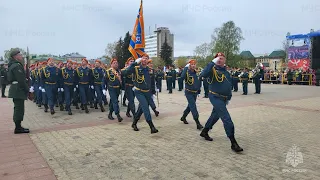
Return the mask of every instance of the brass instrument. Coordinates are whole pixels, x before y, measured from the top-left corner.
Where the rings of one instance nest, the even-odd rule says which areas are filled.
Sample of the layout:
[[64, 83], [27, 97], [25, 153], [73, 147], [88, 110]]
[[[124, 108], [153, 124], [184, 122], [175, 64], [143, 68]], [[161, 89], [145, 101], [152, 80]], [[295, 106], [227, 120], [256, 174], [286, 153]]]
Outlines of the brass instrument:
[[252, 70], [253, 75], [252, 76], [253, 78], [257, 76], [259, 74], [260, 70], [260, 69], [262, 66], [262, 64], [261, 63], [257, 63], [256, 67]]

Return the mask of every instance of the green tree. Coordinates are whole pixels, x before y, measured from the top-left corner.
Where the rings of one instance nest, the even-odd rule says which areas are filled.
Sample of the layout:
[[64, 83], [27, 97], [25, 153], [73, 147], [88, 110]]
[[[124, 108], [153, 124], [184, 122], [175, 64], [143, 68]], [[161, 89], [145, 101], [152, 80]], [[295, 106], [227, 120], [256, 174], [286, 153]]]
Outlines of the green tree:
[[182, 56], [178, 57], [178, 58], [175, 62], [176, 67], [185, 67], [188, 62], [188, 58], [183, 56]]
[[164, 65], [165, 67], [165, 64], [163, 60], [159, 57], [155, 57], [151, 58], [152, 60], [154, 69], [155, 69], [159, 67], [161, 67], [161, 69]]
[[237, 27], [233, 21], [229, 21], [225, 23], [224, 23], [221, 28], [216, 28], [214, 31], [214, 35], [213, 33], [212, 38], [215, 42], [214, 47], [212, 53], [215, 54], [213, 53], [221, 52], [225, 54], [227, 61], [230, 59], [233, 59], [235, 54], [239, 53], [240, 45], [241, 41], [244, 40], [244, 39], [242, 35], [242, 31], [240, 27]]
[[171, 58], [173, 49], [172, 51], [172, 49], [167, 42], [167, 38], [165, 36], [165, 41], [162, 46], [161, 49], [160, 53], [160, 57], [161, 57], [165, 64], [166, 65], [172, 65], [172, 60]]
[[119, 64], [119, 68], [125, 67], [124, 66], [125, 62], [124, 64], [123, 48], [124, 40], [123, 42], [122, 37], [120, 37], [116, 45], [115, 50], [115, 58], [117, 58]]
[[124, 40], [123, 41], [122, 52], [123, 50], [123, 55], [124, 65], [125, 63], [126, 62], [128, 58], [132, 57], [132, 55], [128, 49], [130, 44], [131, 36], [129, 32], [130, 31], [128, 31], [125, 36]]

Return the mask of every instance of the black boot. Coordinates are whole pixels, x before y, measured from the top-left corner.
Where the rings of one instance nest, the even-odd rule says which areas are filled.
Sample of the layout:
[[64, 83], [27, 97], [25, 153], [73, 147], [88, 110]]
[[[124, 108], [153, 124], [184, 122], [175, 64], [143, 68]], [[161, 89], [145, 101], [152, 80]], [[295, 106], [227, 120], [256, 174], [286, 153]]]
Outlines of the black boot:
[[199, 121], [200, 120], [196, 119], [195, 120], [197, 127], [198, 130], [201, 130], [203, 127]]
[[48, 112], [48, 105], [45, 104], [44, 107], [44, 112]]
[[98, 109], [98, 106], [96, 102], [94, 105], [95, 110], [96, 109]]
[[55, 113], [54, 109], [50, 109], [50, 111], [51, 115], [55, 114]]
[[132, 125], [133, 130], [135, 131], [139, 131], [138, 127], [137, 126], [138, 119], [134, 118]]
[[70, 110], [69, 108], [68, 115], [72, 115], [72, 113], [71, 108]]
[[126, 116], [130, 118], [131, 117], [132, 117], [130, 114], [130, 110], [128, 109], [127, 108]]
[[95, 108], [94, 104], [91, 102], [90, 104], [90, 108]]
[[40, 104], [39, 102], [38, 107], [41, 107], [41, 103]]
[[80, 109], [78, 104], [76, 103], [75, 105], [76, 109]]
[[108, 103], [106, 100], [104, 103], [105, 106], [109, 104]]
[[213, 141], [213, 139], [208, 135], [209, 129], [208, 128], [204, 128], [200, 134], [200, 136], [205, 138], [205, 140], [209, 141]]
[[84, 105], [85, 113], [87, 113], [88, 115], [89, 111], [87, 105]]
[[99, 103], [99, 104], [101, 111], [101, 112], [105, 112], [105, 110], [102, 104], [103, 103]]
[[118, 122], [122, 122], [123, 119], [120, 115], [120, 114], [115, 115], [117, 116]]
[[151, 130], [151, 134], [159, 132], [158, 131], [154, 126], [152, 121], [147, 121], [147, 122], [149, 125]]
[[155, 109], [153, 109], [154, 112], [156, 117], [160, 116], [159, 115], [159, 111], [158, 111]]
[[84, 105], [82, 103], [80, 106], [81, 110], [85, 110]]
[[186, 119], [186, 117], [187, 116], [183, 115], [180, 120], [185, 124], [189, 124]]
[[113, 115], [112, 117], [112, 112], [110, 111], [108, 115], [109, 120], [114, 120]]
[[236, 152], [242, 152], [243, 150], [238, 144], [234, 137], [235, 136], [233, 136], [229, 137], [229, 138], [231, 142], [231, 149]]
[[60, 107], [60, 111], [64, 111], [64, 107], [61, 103]]

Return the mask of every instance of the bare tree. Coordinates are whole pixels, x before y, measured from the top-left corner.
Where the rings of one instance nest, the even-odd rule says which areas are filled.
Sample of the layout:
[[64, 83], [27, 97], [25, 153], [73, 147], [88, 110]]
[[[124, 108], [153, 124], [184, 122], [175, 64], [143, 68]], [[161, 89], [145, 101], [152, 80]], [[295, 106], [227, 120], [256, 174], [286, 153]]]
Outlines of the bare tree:
[[106, 56], [111, 57], [111, 58], [115, 56], [116, 49], [117, 43], [117, 41], [116, 41], [112, 43], [108, 43], [106, 48], [105, 51]]

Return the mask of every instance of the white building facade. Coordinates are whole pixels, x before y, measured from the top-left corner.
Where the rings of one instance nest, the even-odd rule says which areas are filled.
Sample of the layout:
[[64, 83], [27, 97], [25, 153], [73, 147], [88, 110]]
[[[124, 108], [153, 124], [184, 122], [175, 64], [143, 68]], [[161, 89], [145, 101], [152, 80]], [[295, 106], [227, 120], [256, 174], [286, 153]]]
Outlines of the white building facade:
[[157, 49], [158, 51], [157, 40], [157, 34], [153, 34], [145, 36], [145, 52], [151, 57], [156, 57], [158, 56]]

